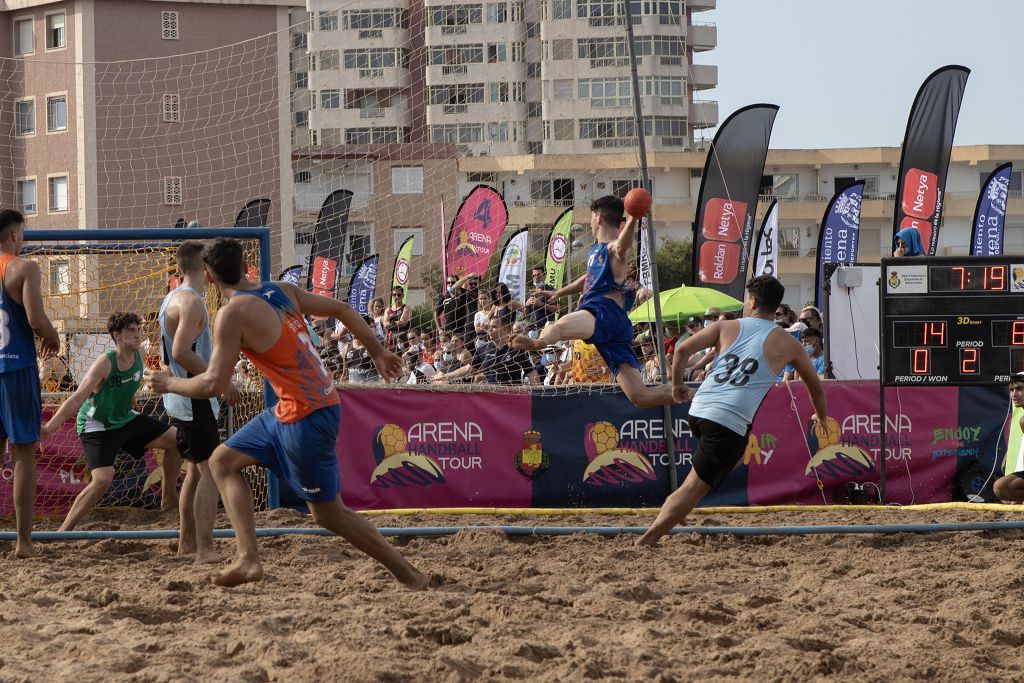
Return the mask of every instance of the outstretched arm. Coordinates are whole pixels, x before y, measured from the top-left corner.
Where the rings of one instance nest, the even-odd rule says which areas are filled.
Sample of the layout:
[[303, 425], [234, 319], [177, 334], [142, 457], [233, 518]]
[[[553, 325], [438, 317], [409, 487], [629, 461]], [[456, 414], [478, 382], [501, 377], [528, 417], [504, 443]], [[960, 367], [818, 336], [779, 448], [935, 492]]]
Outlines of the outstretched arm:
[[582, 291], [586, 280], [586, 274], [579, 277], [571, 283], [553, 292], [549, 292], [542, 290], [535, 290], [530, 293], [532, 295], [540, 294], [556, 300], [562, 297], [578, 293]]
[[626, 221], [617, 239], [609, 245], [609, 249], [619, 260], [621, 264], [627, 262], [634, 243], [636, 227], [639, 221], [638, 218], [628, 215]]
[[84, 404], [102, 385], [110, 374], [111, 364], [105, 354], [95, 360], [76, 390], [64, 401], [56, 412], [43, 427], [40, 440], [44, 440], [54, 433], [68, 418], [77, 413]]
[[689, 389], [686, 385], [684, 375], [687, 368], [687, 359], [697, 351], [714, 346], [718, 344], [721, 324], [717, 322], [676, 344], [673, 354], [671, 367], [672, 375], [673, 397], [680, 402], [684, 402], [690, 399]]

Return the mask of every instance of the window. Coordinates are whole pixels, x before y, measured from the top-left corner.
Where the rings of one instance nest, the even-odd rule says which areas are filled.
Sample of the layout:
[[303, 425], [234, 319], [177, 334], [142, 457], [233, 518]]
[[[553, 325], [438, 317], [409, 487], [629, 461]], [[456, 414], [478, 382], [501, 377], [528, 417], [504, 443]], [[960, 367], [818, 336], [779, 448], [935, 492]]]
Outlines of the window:
[[560, 79], [552, 81], [552, 96], [554, 99], [565, 100], [571, 99], [573, 95], [573, 81], [570, 79]]
[[375, 8], [362, 10], [352, 10], [343, 12], [343, 28], [348, 29], [368, 30], [388, 28], [408, 28], [407, 10], [398, 8]]
[[573, 59], [573, 43], [572, 39], [556, 39], [552, 41], [552, 59], [557, 60], [569, 60]]
[[181, 118], [180, 113], [180, 94], [164, 94], [162, 97], [162, 118], [163, 122], [180, 122]]
[[67, 128], [67, 95], [47, 96], [47, 131], [52, 132], [65, 131]]
[[554, 140], [572, 140], [574, 136], [575, 121], [571, 119], [563, 119], [553, 121]]
[[178, 12], [174, 11], [161, 11], [161, 38], [164, 40], [179, 40], [179, 21]]
[[294, 88], [299, 89], [304, 89], [308, 87], [308, 72], [295, 72], [292, 74], [293, 78], [293, 84]]
[[584, 140], [590, 139], [594, 148], [621, 147], [635, 144], [636, 137], [634, 119], [623, 117], [621, 118], [595, 119], [581, 119], [579, 125], [579, 138]]
[[20, 210], [26, 214], [35, 214], [37, 211], [36, 194], [36, 179], [17, 180], [18, 203]]
[[70, 272], [70, 260], [62, 259], [50, 262], [50, 294], [55, 295], [62, 295], [71, 293]]
[[507, 57], [507, 51], [506, 44], [502, 43], [497, 44], [491, 44], [487, 46], [487, 59], [488, 63], [498, 63], [505, 62]]
[[365, 48], [344, 50], [344, 68], [349, 69], [402, 68], [408, 68], [408, 50], [404, 48]]
[[340, 109], [340, 90], [334, 89], [328, 90], [320, 90], [320, 107], [325, 110], [330, 109]]
[[624, 38], [604, 38], [602, 39], [578, 39], [578, 58], [583, 59], [589, 59], [591, 67], [622, 66], [628, 65], [628, 56], [626, 43]]
[[[1015, 192], [1019, 194], [1024, 186], [1024, 173], [1020, 170], [1011, 170], [1008, 188], [1008, 192]], [[979, 189], [983, 189], [986, 181], [991, 172], [980, 172], [980, 182]]]
[[681, 77], [648, 76], [640, 78], [641, 95], [659, 97], [662, 105], [686, 105], [685, 94], [685, 79]]
[[577, 0], [577, 18], [590, 18], [589, 22], [591, 26], [604, 26], [619, 25], [623, 24], [622, 18], [617, 10], [618, 0]]
[[423, 194], [423, 167], [392, 167], [392, 194]]
[[456, 84], [440, 86], [430, 86], [428, 91], [429, 105], [459, 105], [485, 102], [484, 95], [484, 83], [471, 84]]
[[48, 179], [49, 201], [49, 212], [61, 212], [68, 211], [69, 206], [68, 195], [68, 176], [53, 176]]
[[488, 23], [506, 23], [508, 14], [507, 11], [507, 4], [503, 2], [501, 3], [487, 3], [487, 19]]
[[589, 99], [591, 106], [597, 108], [630, 106], [632, 99], [632, 91], [629, 79], [623, 78], [597, 79], [580, 79], [578, 86], [578, 95], [580, 99]]
[[413, 238], [412, 255], [423, 255], [423, 231], [422, 227], [417, 226], [415, 227], [394, 227], [393, 234], [394, 249], [396, 253], [410, 236]]
[[780, 227], [778, 231], [779, 235], [779, 242], [780, 256], [799, 256], [800, 240], [800, 228], [787, 227], [787, 228]]
[[483, 24], [483, 8], [481, 4], [469, 4], [465, 5], [441, 5], [428, 7], [428, 26], [465, 26], [471, 24]]
[[493, 172], [471, 172], [467, 174], [467, 182], [477, 184], [482, 183], [489, 184], [493, 184], [497, 182], [498, 174]]
[[488, 123], [489, 131], [489, 138], [490, 142], [495, 143], [508, 142], [508, 137], [509, 129], [508, 122]]
[[21, 136], [33, 135], [35, 131], [34, 127], [35, 123], [34, 114], [34, 100], [24, 100], [16, 102], [16, 119], [15, 134]]
[[373, 225], [362, 223], [350, 223], [346, 232], [345, 245], [343, 257], [343, 273], [350, 276], [368, 256], [373, 253]]
[[319, 31], [334, 31], [338, 30], [338, 16], [336, 11], [321, 11], [319, 14]]
[[466, 144], [471, 143], [479, 143], [484, 141], [484, 124], [447, 124], [445, 125], [431, 125], [430, 130], [431, 136], [430, 141], [436, 143]]
[[636, 179], [616, 179], [611, 182], [612, 188], [612, 195], [619, 198], [624, 198], [625, 196], [632, 188], [640, 185], [640, 181]]
[[311, 171], [307, 170], [300, 170], [295, 172], [293, 176], [293, 180], [294, 184], [307, 184], [311, 183]]
[[484, 44], [467, 44], [462, 45], [435, 46], [430, 48], [429, 59], [429, 65], [460, 65], [472, 63], [484, 63]]
[[16, 20], [14, 23], [15, 54], [20, 56], [34, 53], [34, 24], [32, 18]]
[[539, 37], [540, 33], [540, 24], [537, 22], [529, 22], [526, 24], [527, 32], [527, 38], [535, 38]]
[[573, 179], [563, 179], [541, 180], [531, 182], [531, 199], [541, 202], [550, 202], [555, 206], [572, 206], [574, 197]]
[[162, 182], [163, 205], [183, 205], [183, 181], [182, 177], [163, 177]]
[[635, 41], [637, 56], [662, 56], [661, 65], [679, 65], [685, 52], [685, 43], [682, 38], [675, 36], [639, 36]]
[[345, 130], [345, 144], [394, 144], [407, 142], [409, 135], [409, 129], [404, 127], [381, 127], [377, 128], [350, 128]]
[[65, 13], [47, 15], [45, 20], [46, 28], [46, 47], [48, 50], [66, 48], [65, 19]]
[[524, 13], [524, 9], [523, 2], [517, 1], [511, 3], [510, 21], [519, 23], [523, 21]]
[[528, 141], [528, 153], [531, 155], [539, 155], [543, 153], [543, 143], [539, 141]]
[[527, 64], [527, 78], [541, 78], [541, 63], [537, 62], [532, 62]]
[[294, 125], [297, 127], [307, 127], [309, 118], [308, 111], [299, 111], [294, 113]]
[[320, 145], [340, 145], [342, 140], [341, 129], [337, 128], [322, 128], [320, 131]]
[[552, 19], [572, 19], [572, 0], [552, 0]]
[[520, 41], [515, 41], [510, 44], [511, 60], [513, 62], [524, 62], [524, 43]]
[[538, 118], [542, 116], [542, 104], [539, 102], [529, 102], [527, 110], [527, 118]]
[[339, 51], [337, 50], [321, 50], [319, 53], [319, 70], [338, 70], [340, 66]]

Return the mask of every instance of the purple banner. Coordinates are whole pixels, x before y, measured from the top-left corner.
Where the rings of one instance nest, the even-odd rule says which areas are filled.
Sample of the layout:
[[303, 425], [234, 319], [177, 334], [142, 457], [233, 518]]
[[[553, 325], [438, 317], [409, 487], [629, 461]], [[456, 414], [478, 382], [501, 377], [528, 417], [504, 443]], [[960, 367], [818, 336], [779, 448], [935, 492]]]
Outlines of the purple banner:
[[357, 313], [364, 316], [369, 315], [369, 302], [375, 297], [377, 269], [380, 256], [376, 254], [365, 259], [352, 276], [349, 287], [348, 302]]
[[1004, 233], [1007, 201], [1012, 170], [1012, 163], [1008, 162], [1000, 166], [991, 173], [982, 187], [974, 216], [973, 231], [970, 254], [976, 256], [997, 256], [1003, 254]]
[[864, 188], [864, 182], [854, 181], [842, 187], [833, 197], [826, 208], [822, 220], [817, 251], [816, 282], [816, 290], [815, 306], [821, 309], [824, 302], [823, 288], [824, 264], [839, 263], [853, 264], [856, 260], [858, 251], [861, 210]]
[[477, 185], [469, 194], [460, 207], [452, 223], [446, 248], [446, 275], [455, 275], [460, 277], [470, 274], [483, 275], [487, 269], [490, 261], [508, 221], [508, 211], [503, 198], [495, 189], [485, 185]]

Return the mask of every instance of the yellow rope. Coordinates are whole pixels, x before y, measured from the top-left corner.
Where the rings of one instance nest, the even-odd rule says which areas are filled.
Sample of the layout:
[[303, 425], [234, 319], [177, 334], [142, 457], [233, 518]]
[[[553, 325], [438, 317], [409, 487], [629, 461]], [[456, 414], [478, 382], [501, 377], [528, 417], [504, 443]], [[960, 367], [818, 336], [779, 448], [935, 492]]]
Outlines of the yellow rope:
[[42, 298], [60, 298], [119, 288], [149, 279], [156, 276], [168, 274], [176, 271], [176, 267], [167, 267], [160, 270], [151, 272], [130, 280], [122, 280], [110, 285], [98, 287], [90, 289], [81, 289], [70, 292], [66, 294], [44, 294]]

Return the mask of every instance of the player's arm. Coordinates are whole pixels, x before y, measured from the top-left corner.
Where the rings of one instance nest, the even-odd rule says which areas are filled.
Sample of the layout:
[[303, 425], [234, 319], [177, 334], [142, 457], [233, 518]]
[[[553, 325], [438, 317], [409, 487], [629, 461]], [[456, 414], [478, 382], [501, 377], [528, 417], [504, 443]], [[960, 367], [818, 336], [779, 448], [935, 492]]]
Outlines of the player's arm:
[[686, 360], [697, 351], [717, 345], [719, 338], [720, 325], [716, 322], [676, 344], [671, 363], [671, 373], [673, 389], [673, 394], [677, 401], [684, 402], [689, 399], [689, 389], [686, 385], [684, 375], [687, 369]]
[[[578, 293], [582, 291], [586, 280], [586, 275], [584, 274], [579, 277], [571, 283], [553, 292], [547, 292], [546, 290], [542, 293], [546, 296], [550, 297], [555, 300], [569, 295]], [[542, 290], [536, 290], [530, 294], [534, 294]]]
[[431, 377], [432, 381], [438, 383], [461, 378], [472, 374], [476, 371], [476, 367], [471, 362], [449, 372], [437, 372]]
[[636, 217], [628, 215], [617, 239], [609, 245], [609, 251], [613, 253], [619, 260], [622, 264], [628, 262], [629, 256], [632, 249], [635, 238], [636, 227], [639, 221]]
[[146, 370], [146, 383], [149, 389], [156, 393], [170, 393], [192, 398], [201, 399], [224, 395], [231, 387], [231, 381], [241, 346], [241, 323], [239, 309], [229, 304], [220, 310], [215, 322], [215, 342], [209, 365], [203, 373], [191, 378], [180, 378], [172, 376], [165, 368], [159, 371]]
[[800, 342], [786, 333], [784, 340], [786, 344], [789, 357], [788, 361], [794, 368], [796, 374], [805, 384], [815, 412], [814, 419], [823, 428], [827, 420], [827, 409], [825, 393], [822, 382], [809, 357]]
[[76, 390], [61, 405], [46, 424], [42, 426], [41, 440], [44, 440], [57, 431], [64, 422], [73, 415], [77, 414], [86, 401], [98, 390], [110, 375], [111, 363], [104, 354], [95, 360]]
[[22, 275], [22, 304], [25, 309], [29, 324], [35, 334], [41, 338], [41, 357], [48, 358], [59, 352], [60, 343], [59, 336], [45, 312], [41, 292], [41, 276], [38, 263], [28, 259], [19, 259], [19, 269]]
[[177, 306], [178, 322], [172, 343], [171, 356], [174, 361], [192, 375], [199, 375], [207, 371], [207, 363], [194, 351], [193, 347], [201, 332], [204, 324], [204, 312], [201, 304], [197, 297], [190, 297], [187, 304]]

